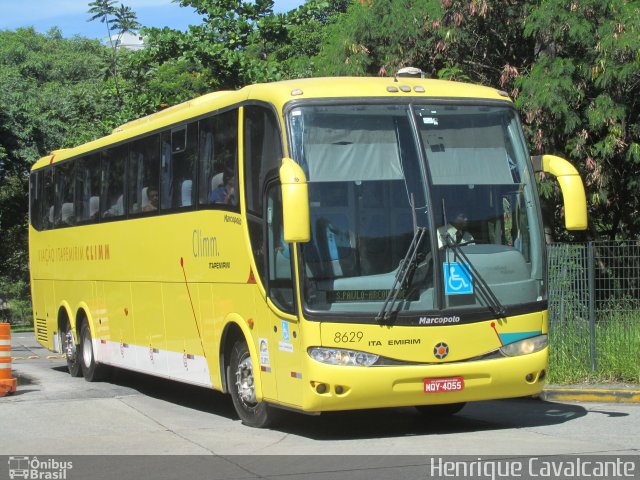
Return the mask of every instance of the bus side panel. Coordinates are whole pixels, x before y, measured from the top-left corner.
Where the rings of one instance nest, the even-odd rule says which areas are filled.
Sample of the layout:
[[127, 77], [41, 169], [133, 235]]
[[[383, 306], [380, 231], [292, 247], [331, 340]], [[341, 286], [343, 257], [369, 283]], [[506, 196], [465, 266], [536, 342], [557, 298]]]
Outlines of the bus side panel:
[[274, 360], [277, 366], [276, 376], [277, 380], [278, 400], [283, 403], [296, 407], [301, 407], [303, 400], [303, 391], [308, 383], [309, 379], [304, 371], [305, 359], [306, 354], [301, 347], [300, 323], [282, 319], [267, 307], [268, 317], [273, 326], [274, 335], [273, 346]]
[[162, 288], [160, 283], [140, 282], [135, 282], [131, 284], [132, 308], [130, 313], [133, 317], [135, 328], [135, 337], [136, 351], [136, 360], [137, 368], [160, 375], [168, 375], [168, 357], [166, 349], [165, 323], [162, 298]]
[[111, 357], [111, 351], [109, 343], [112, 339], [111, 325], [109, 319], [104, 289], [104, 282], [93, 282], [94, 300], [90, 305], [91, 306], [96, 338], [96, 347], [94, 350], [96, 354], [96, 358], [98, 362], [110, 364], [113, 363]]
[[49, 280], [32, 280], [32, 288], [34, 327], [37, 341], [49, 350], [55, 351], [55, 347], [53, 339], [54, 334], [58, 333], [57, 314], [57, 308], [55, 308], [54, 290], [53, 281]]
[[183, 283], [162, 283], [162, 300], [164, 304], [167, 349], [171, 352], [168, 361], [168, 372], [170, 377], [196, 384], [210, 386], [211, 382], [209, 371], [204, 355], [203, 342], [200, 337], [202, 330], [201, 322], [195, 315], [196, 311], [195, 307], [198, 303], [198, 289], [191, 285]]
[[259, 356], [258, 361], [264, 399], [292, 407], [302, 407], [303, 397], [303, 389], [308, 380], [303, 370], [305, 353], [302, 344], [302, 337], [299, 323], [286, 319], [274, 312], [256, 287], [254, 294], [255, 310], [254, 324], [256, 333], [253, 339]]
[[133, 318], [130, 311], [131, 307], [131, 291], [129, 282], [117, 282], [105, 281], [103, 284], [106, 312], [105, 316], [108, 322], [111, 335], [110, 352], [109, 356], [111, 364], [125, 368], [136, 369], [136, 360], [134, 347], [135, 337], [135, 332]]
[[222, 382], [219, 365], [220, 364], [219, 357], [220, 331], [215, 328], [215, 313], [213, 293], [214, 285], [206, 283], [207, 284], [194, 284], [189, 288], [198, 290], [198, 303], [195, 310], [199, 313], [198, 317], [202, 330], [202, 336], [212, 387], [218, 390], [222, 390]]
[[[69, 306], [71, 323], [76, 327], [76, 332], [78, 332], [79, 325], [77, 324], [80, 305], [82, 303], [89, 305], [93, 303], [93, 287], [92, 282], [86, 281], [68, 281], [56, 280], [55, 285], [56, 305], [60, 305], [65, 304]], [[85, 312], [87, 316], [91, 316], [91, 312]]]
[[258, 371], [262, 387], [263, 398], [275, 402], [279, 399], [277, 385], [277, 378], [278, 366], [276, 358], [276, 352], [278, 347], [277, 338], [277, 332], [274, 332], [270, 311], [259, 289], [257, 287], [253, 289], [253, 301], [255, 314], [254, 318], [255, 330], [255, 334], [253, 340], [256, 344], [256, 350], [259, 356], [258, 361], [259, 368], [254, 369]]

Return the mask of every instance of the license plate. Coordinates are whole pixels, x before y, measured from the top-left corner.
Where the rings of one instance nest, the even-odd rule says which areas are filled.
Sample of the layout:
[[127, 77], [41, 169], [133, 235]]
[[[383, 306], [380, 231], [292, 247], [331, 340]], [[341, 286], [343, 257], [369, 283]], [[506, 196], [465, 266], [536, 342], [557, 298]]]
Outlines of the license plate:
[[442, 393], [460, 391], [464, 390], [464, 381], [463, 377], [459, 376], [458, 377], [436, 378], [430, 378], [424, 379], [424, 393]]

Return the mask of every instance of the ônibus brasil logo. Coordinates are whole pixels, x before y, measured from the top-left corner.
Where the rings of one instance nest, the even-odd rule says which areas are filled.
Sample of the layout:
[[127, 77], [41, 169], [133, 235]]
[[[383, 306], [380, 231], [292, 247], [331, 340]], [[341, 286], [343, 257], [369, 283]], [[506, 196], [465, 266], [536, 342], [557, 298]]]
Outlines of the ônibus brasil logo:
[[60, 461], [55, 459], [49, 458], [42, 460], [37, 457], [19, 456], [10, 456], [8, 461], [9, 473], [9, 477], [11, 480], [20, 478], [24, 479], [43, 480], [63, 480], [67, 479], [67, 472], [73, 468], [72, 461]]

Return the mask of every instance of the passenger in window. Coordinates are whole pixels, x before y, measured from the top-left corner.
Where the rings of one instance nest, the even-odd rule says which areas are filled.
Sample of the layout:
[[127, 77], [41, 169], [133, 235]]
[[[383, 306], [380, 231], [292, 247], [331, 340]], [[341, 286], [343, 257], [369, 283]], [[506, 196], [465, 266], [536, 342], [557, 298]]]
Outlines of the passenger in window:
[[105, 211], [104, 216], [105, 218], [110, 217], [116, 217], [124, 215], [123, 195], [121, 194], [116, 197], [118, 198], [113, 199], [110, 207]]
[[157, 187], [148, 187], [146, 191], [148, 202], [143, 206], [142, 211], [145, 212], [157, 211], [159, 203], [159, 193]]
[[178, 206], [182, 207], [189, 206], [193, 205], [192, 195], [193, 197], [193, 184], [192, 180], [187, 178], [183, 180], [180, 184], [180, 202]]
[[48, 222], [49, 228], [53, 228], [54, 226], [54, 205], [51, 205], [49, 209], [48, 218]]
[[466, 214], [463, 210], [457, 210], [454, 217], [445, 225], [438, 228], [438, 246], [441, 248], [448, 244], [447, 240], [447, 236], [451, 237], [455, 244], [462, 245], [473, 244], [475, 241], [471, 233], [467, 230], [468, 226], [468, 218]]
[[91, 196], [89, 200], [89, 215], [88, 219], [92, 221], [97, 220], [99, 216], [100, 210], [100, 197], [98, 196]]
[[213, 190], [210, 195], [209, 198], [210, 203], [227, 204], [235, 204], [235, 175], [231, 172], [225, 172], [223, 176], [223, 183]]
[[64, 202], [61, 207], [60, 220], [61, 225], [66, 226], [75, 225], [75, 219], [74, 202]]

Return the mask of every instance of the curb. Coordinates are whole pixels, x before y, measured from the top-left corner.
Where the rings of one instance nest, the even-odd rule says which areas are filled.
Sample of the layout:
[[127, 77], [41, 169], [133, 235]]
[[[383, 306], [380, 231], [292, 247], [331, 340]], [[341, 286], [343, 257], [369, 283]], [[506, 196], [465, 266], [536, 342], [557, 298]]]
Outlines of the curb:
[[606, 386], [590, 385], [560, 386], [550, 385], [543, 390], [539, 396], [540, 399], [547, 401], [565, 401], [588, 402], [627, 403], [640, 403], [640, 387], [636, 386]]

